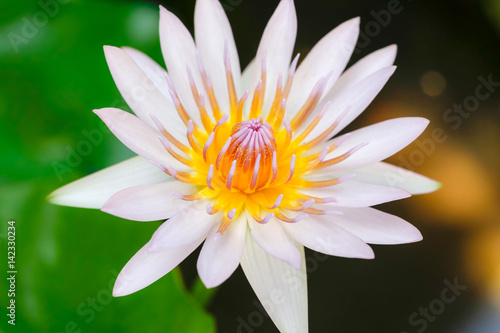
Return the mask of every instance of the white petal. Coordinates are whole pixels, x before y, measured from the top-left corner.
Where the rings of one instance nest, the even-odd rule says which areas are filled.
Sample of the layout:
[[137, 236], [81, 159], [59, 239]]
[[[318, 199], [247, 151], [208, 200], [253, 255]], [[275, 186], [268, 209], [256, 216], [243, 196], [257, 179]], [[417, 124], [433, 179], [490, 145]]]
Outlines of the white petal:
[[331, 219], [332, 222], [360, 238], [364, 241], [371, 244], [399, 244], [416, 242], [422, 240], [422, 235], [413, 225], [396, 216], [382, 212], [373, 208], [339, 208], [345, 215], [337, 215]]
[[[326, 204], [322, 204], [321, 207], [325, 209], [333, 209], [338, 206], [343, 207], [366, 207], [401, 199], [412, 196], [406, 191], [396, 187], [392, 187], [370, 184], [351, 180], [333, 186], [318, 188], [308, 188], [300, 189], [299, 191], [307, 195], [319, 197], [334, 197], [339, 201]], [[334, 179], [336, 176], [331, 176], [327, 179]]]
[[122, 47], [121, 49], [127, 53], [136, 63], [143, 71], [149, 78], [154, 84], [157, 89], [158, 89], [170, 103], [169, 106], [174, 109], [174, 106], [171, 97], [168, 91], [168, 85], [166, 77], [167, 71], [147, 55], [140, 51], [136, 49], [129, 47]]
[[377, 95], [394, 72], [396, 67], [392, 66], [382, 69], [368, 76], [353, 86], [336, 90], [332, 93], [328, 93], [323, 97], [323, 101], [316, 109], [318, 113], [322, 108], [324, 103], [331, 101], [331, 103], [322, 119], [306, 138], [305, 141], [312, 140], [322, 133], [335, 122], [342, 113], [349, 107], [349, 111], [342, 119], [331, 135], [332, 136], [339, 132], [360, 114], [361, 114]]
[[125, 161], [99, 171], [68, 184], [56, 190], [49, 195], [47, 199], [52, 203], [67, 206], [87, 208], [101, 208], [104, 203], [114, 194], [126, 188], [139, 185], [157, 183], [175, 179], [163, 172], [146, 160], [140, 156], [138, 156]]
[[210, 232], [207, 237], [200, 253], [197, 263], [197, 267], [200, 278], [207, 288], [212, 288], [217, 286], [224, 282], [236, 269], [239, 265], [243, 250], [245, 241], [245, 235], [247, 228], [247, 218], [245, 214], [241, 214], [238, 218], [232, 221], [226, 232], [222, 235], [217, 233], [219, 225], [215, 225]]
[[[372, 184], [401, 188], [413, 195], [433, 192], [441, 187], [441, 183], [419, 174], [391, 164], [383, 162], [379, 162], [365, 167], [352, 170], [345, 170], [341, 172], [329, 173], [327, 171], [321, 170], [317, 171], [315, 177], [321, 177], [325, 179], [328, 177], [337, 178], [349, 174], [356, 174], [356, 181]], [[402, 163], [400, 166], [405, 167], [413, 167], [411, 164], [407, 163], [407, 165]]]
[[250, 90], [251, 80], [252, 80], [253, 70], [255, 66], [255, 59], [252, 59], [252, 60], [246, 67], [243, 72], [241, 76], [241, 80], [239, 92], [241, 96], [246, 90]]
[[[198, 108], [192, 94], [187, 73], [187, 66], [191, 71], [199, 92], [206, 95], [198, 68], [196, 56], [196, 47], [193, 39], [190, 33], [178, 18], [160, 5], [160, 40], [162, 52], [170, 77], [185, 108], [195, 123], [201, 123]], [[209, 110], [208, 102], [206, 106]]]
[[152, 253], [148, 251], [149, 243], [142, 247], [129, 261], [121, 271], [114, 285], [113, 294], [115, 297], [128, 295], [144, 288], [151, 284], [172, 270], [200, 245], [204, 239], [203, 236], [192, 243], [185, 246], [157, 253]]
[[181, 163], [170, 155], [159, 141], [158, 137], [162, 135], [157, 129], [148, 125], [141, 120], [129, 113], [115, 108], [105, 108], [93, 111], [102, 119], [117, 138], [130, 149], [148, 160], [155, 161], [164, 166], [170, 165], [178, 171], [188, 171], [190, 168]]
[[185, 131], [186, 126], [183, 124], [170, 98], [165, 96], [158, 90], [158, 86], [162, 86], [163, 82], [161, 78], [163, 70], [159, 65], [155, 66], [151, 64], [152, 60], [149, 61], [145, 59], [146, 55], [140, 56], [138, 51], [131, 51], [131, 49], [127, 49], [128, 53], [119, 48], [108, 46], [104, 46], [104, 50], [107, 62], [115, 83], [124, 99], [137, 116], [146, 123], [156, 128], [150, 116], [152, 114], [158, 118], [167, 129], [173, 135], [182, 142], [186, 142]]
[[[253, 91], [261, 77], [262, 61], [263, 54], [266, 53], [267, 79], [264, 102], [262, 110], [264, 114], [269, 111], [275, 94], [277, 82], [280, 72], [285, 80], [289, 67], [295, 42], [297, 27], [297, 21], [294, 4], [292, 0], [281, 0], [280, 3], [269, 21], [265, 29], [256, 55], [249, 98], [250, 102], [253, 95]], [[247, 109], [251, 103], [246, 103]]]
[[397, 46], [394, 44], [373, 52], [361, 59], [345, 71], [336, 82], [329, 94], [333, 97], [337, 90], [350, 88], [366, 77], [382, 69], [393, 65], [397, 51]]
[[249, 217], [249, 224], [252, 236], [256, 243], [265, 251], [269, 254], [281, 260], [297, 269], [300, 268], [302, 260], [300, 251], [298, 250], [288, 238], [284, 232], [279, 222], [273, 218], [265, 225], [256, 222], [253, 218]]
[[192, 204], [172, 194], [173, 190], [185, 194], [193, 193], [196, 189], [196, 185], [186, 184], [175, 180], [157, 184], [153, 184], [130, 187], [120, 191], [114, 195], [106, 202], [102, 208], [103, 211], [113, 215], [132, 220], [139, 221], [154, 221], [168, 218], [180, 210]]
[[241, 263], [244, 272], [249, 282], [264, 308], [280, 332], [295, 333], [308, 333], [307, 278], [304, 251], [302, 246], [298, 246], [302, 259], [301, 268], [297, 270], [282, 261], [271, 256], [257, 245], [248, 231], [247, 235]]
[[179, 211], [168, 220], [161, 225], [153, 235], [150, 244], [150, 252], [160, 252], [169, 249], [184, 246], [193, 242], [200, 237], [207, 234], [215, 223], [223, 219], [219, 214], [209, 215], [206, 211], [206, 206], [207, 202], [201, 200]]
[[374, 258], [374, 254], [371, 248], [367, 244], [357, 237], [345, 230], [330, 222], [329, 219], [333, 220], [336, 216], [311, 216], [298, 222], [294, 223], [281, 223], [288, 235], [303, 245], [318, 252], [336, 256], [352, 258], [370, 259]]
[[[323, 172], [331, 172], [350, 169], [351, 170], [372, 164], [388, 158], [405, 147], [416, 139], [425, 129], [429, 123], [428, 119], [416, 117], [405, 117], [392, 119], [362, 128], [351, 133], [350, 137], [347, 138], [338, 149], [327, 155], [327, 159], [338, 156], [359, 145], [365, 143], [369, 144], [362, 148], [344, 160], [323, 170]], [[338, 138], [326, 143], [328, 145], [334, 143]]]
[[330, 73], [331, 77], [324, 91], [328, 92], [345, 68], [355, 47], [359, 32], [359, 16], [343, 23], [334, 29], [319, 41], [312, 49], [300, 65], [297, 70], [287, 104], [287, 116], [289, 118], [298, 112], [307, 99], [313, 87], [320, 79]]
[[200, 53], [201, 59], [205, 68], [209, 73], [214, 86], [215, 93], [218, 103], [222, 110], [229, 110], [229, 101], [224, 60], [225, 44], [227, 43], [235, 86], [239, 88], [241, 73], [238, 54], [229, 22], [222, 6], [217, 0], [199, 0], [196, 2], [195, 15], [195, 31], [196, 45]]

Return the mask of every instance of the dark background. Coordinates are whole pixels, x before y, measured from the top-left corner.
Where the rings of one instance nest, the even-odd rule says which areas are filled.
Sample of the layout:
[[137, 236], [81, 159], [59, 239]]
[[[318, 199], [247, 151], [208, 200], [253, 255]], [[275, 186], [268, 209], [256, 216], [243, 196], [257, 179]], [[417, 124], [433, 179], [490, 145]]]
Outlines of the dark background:
[[[8, 218], [17, 220], [17, 327], [7, 326], [4, 314], [1, 324], [8, 332], [61, 332], [76, 329], [86, 332], [276, 332], [273, 323], [267, 318], [240, 269], [213, 294], [200, 287], [195, 268], [197, 253], [190, 256], [176, 271], [135, 295], [114, 299], [107, 298], [116, 273], [149, 238], [159, 223], [140, 223], [116, 218], [98, 211], [48, 205], [44, 199], [53, 189], [133, 155], [101, 126], [91, 109], [109, 106], [127, 108], [112, 81], [103, 56], [102, 45], [128, 45], [142, 50], [162, 64], [157, 28], [158, 22], [157, 1], [60, 1], [53, 16], [36, 1], [0, 1], [0, 150], [3, 161], [0, 165], [0, 215], [2, 222], [0, 240], [4, 250]], [[460, 117], [448, 110], [474, 96], [481, 77], [500, 83], [500, 2], [495, 0], [442, 2], [426, 0], [401, 1], [397, 12], [382, 24], [375, 17], [388, 8], [387, 1], [297, 0], [298, 32], [295, 51], [304, 55], [324, 35], [343, 21], [360, 15], [362, 36], [350, 64], [377, 49], [393, 43], [398, 44], [397, 71], [378, 97], [347, 130], [400, 116], [422, 116], [432, 121], [419, 140], [388, 161], [409, 167], [443, 183], [443, 188], [435, 193], [377, 207], [404, 218], [420, 228], [425, 240], [415, 244], [392, 246], [374, 246], [376, 260], [368, 261], [330, 257], [308, 252], [310, 332], [440, 332], [497, 333], [500, 329], [500, 259], [499, 192], [500, 92], [498, 87], [473, 110]], [[233, 29], [243, 67], [253, 58], [263, 30], [278, 1], [222, 0]], [[161, 1], [192, 30], [195, 0]], [[68, 158], [95, 128], [102, 133], [102, 140], [92, 146], [91, 152], [69, 165]], [[441, 302], [443, 290], [455, 281], [467, 287], [449, 304]], [[49, 18], [28, 36], [22, 34], [26, 21], [33, 22], [41, 11]], [[438, 141], [431, 135], [436, 128], [444, 133]], [[2, 281], [2, 309], [7, 305]], [[96, 298], [98, 307], [89, 306], [88, 299]], [[13, 43], [12, 32], [22, 38]], [[422, 311], [430, 307], [427, 320]]]

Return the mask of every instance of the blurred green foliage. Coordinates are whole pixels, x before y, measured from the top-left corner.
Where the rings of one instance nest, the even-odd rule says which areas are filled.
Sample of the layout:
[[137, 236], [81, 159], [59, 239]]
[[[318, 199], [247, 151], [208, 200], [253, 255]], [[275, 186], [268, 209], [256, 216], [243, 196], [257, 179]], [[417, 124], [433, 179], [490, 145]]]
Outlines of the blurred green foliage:
[[[207, 296], [202, 292], [190, 293], [184, 286], [180, 272], [176, 270], [151, 286], [130, 296], [112, 299], [111, 292], [116, 276], [126, 262], [150, 237], [160, 223], [139, 223], [120, 219], [95, 210], [51, 206], [44, 198], [53, 190], [71, 181], [127, 158], [133, 155], [104, 128], [92, 109], [110, 106], [127, 108], [113, 82], [105, 61], [101, 45], [130, 46], [140, 49], [161, 63], [158, 35], [158, 10], [153, 6], [139, 2], [74, 0], [6, 1], [0, 2], [0, 149], [3, 160], [0, 164], [1, 240], [3, 275], [6, 271], [6, 242], [7, 220], [16, 220], [16, 332], [215, 332], [214, 319], [202, 308]], [[14, 328], [6, 323], [5, 311], [8, 300], [2, 292], [9, 286], [3, 277], [1, 287], [2, 326], [8, 331]], [[100, 133], [93, 140], [89, 138], [88, 133]]]

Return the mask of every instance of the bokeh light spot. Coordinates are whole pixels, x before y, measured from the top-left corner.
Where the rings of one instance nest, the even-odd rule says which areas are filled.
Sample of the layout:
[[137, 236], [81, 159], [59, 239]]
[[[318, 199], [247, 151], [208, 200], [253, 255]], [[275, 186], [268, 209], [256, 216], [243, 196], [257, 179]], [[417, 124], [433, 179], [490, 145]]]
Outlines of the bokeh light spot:
[[441, 73], [434, 71], [428, 71], [423, 74], [420, 80], [420, 84], [423, 92], [428, 96], [435, 97], [441, 95], [445, 90], [447, 85], [447, 81]]

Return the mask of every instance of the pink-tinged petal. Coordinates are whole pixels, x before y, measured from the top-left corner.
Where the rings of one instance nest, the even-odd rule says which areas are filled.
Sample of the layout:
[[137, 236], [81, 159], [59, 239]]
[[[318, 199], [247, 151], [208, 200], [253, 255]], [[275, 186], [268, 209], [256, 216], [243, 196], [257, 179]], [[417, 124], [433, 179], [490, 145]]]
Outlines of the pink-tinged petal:
[[393, 44], [373, 52], [361, 59], [345, 71], [335, 83], [329, 93], [332, 97], [340, 90], [350, 88], [359, 83], [362, 79], [384, 68], [392, 66], [396, 57], [397, 51], [397, 46]]
[[312, 215], [305, 219], [295, 223], [281, 223], [288, 235], [303, 245], [316, 251], [330, 255], [352, 258], [370, 259], [374, 258], [373, 250], [363, 241], [349, 232], [330, 222], [338, 216], [316, 216]]
[[201, 59], [205, 68], [209, 73], [211, 77], [218, 102], [222, 110], [229, 110], [229, 101], [226, 76], [226, 72], [224, 63], [226, 42], [229, 53], [231, 67], [235, 86], [239, 88], [241, 72], [238, 55], [231, 28], [229, 22], [222, 6], [218, 0], [199, 0], [196, 2], [195, 15], [195, 31], [196, 45], [200, 53]]
[[[325, 168], [323, 172], [332, 172], [344, 170], [351, 170], [369, 165], [385, 159], [391, 156], [405, 147], [416, 139], [425, 129], [429, 123], [428, 119], [417, 117], [404, 117], [392, 119], [359, 129], [353, 132], [341, 145], [338, 149], [327, 155], [326, 159], [341, 155], [353, 148], [364, 143], [369, 143], [367, 145], [337, 164]], [[338, 138], [328, 141], [328, 145], [335, 142]]]
[[148, 251], [149, 243], [142, 247], [129, 261], [121, 271], [115, 283], [113, 291], [113, 296], [117, 297], [131, 294], [148, 286], [163, 276], [168, 273], [187, 257], [191, 253], [203, 242], [204, 237], [201, 237], [190, 244], [180, 247], [157, 253], [152, 253]]
[[[336, 207], [367, 207], [405, 198], [412, 196], [408, 192], [400, 188], [370, 184], [351, 180], [333, 186], [318, 188], [308, 188], [300, 189], [299, 191], [307, 195], [318, 197], [333, 197], [339, 201], [326, 204], [322, 204], [321, 207], [332, 207], [332, 209]], [[333, 179], [336, 177], [328, 177], [328, 179]], [[353, 179], [357, 180], [357, 177]]]
[[185, 127], [177, 113], [170, 97], [165, 96], [158, 88], [164, 84], [161, 77], [161, 67], [152, 65], [151, 61], [145, 60], [146, 55], [140, 56], [138, 51], [132, 51], [132, 49], [123, 50], [112, 46], [104, 46], [104, 50], [107, 62], [115, 83], [124, 99], [137, 116], [146, 123], [156, 128], [152, 120], [151, 115], [156, 116], [172, 134], [182, 142], [187, 142], [185, 135]]
[[[198, 91], [206, 96], [201, 77], [198, 71], [198, 63], [196, 57], [197, 50], [193, 39], [190, 33], [180, 20], [173, 14], [160, 5], [160, 42], [163, 55], [169, 75], [181, 100], [185, 108], [195, 123], [201, 123], [197, 105], [193, 97], [188, 78], [187, 69], [189, 67], [197, 87]], [[209, 103], [205, 106], [209, 109]]]
[[165, 149], [158, 138], [161, 134], [157, 129], [152, 127], [130, 113], [114, 108], [105, 108], [94, 111], [108, 127], [119, 140], [134, 152], [148, 160], [154, 161], [164, 166], [170, 165], [178, 171], [189, 171], [190, 168], [181, 163], [170, 155]]
[[299, 269], [302, 261], [301, 254], [299, 250], [295, 246], [288, 238], [284, 232], [279, 222], [273, 218], [266, 224], [257, 223], [253, 218], [249, 217], [249, 224], [252, 236], [256, 243], [265, 251], [272, 256], [277, 258], [297, 269]]
[[121, 49], [129, 55], [148, 77], [154, 84], [157, 89], [161, 92], [166, 99], [170, 102], [169, 107], [171, 107], [173, 112], [175, 112], [173, 103], [170, 95], [168, 91], [167, 73], [166, 70], [157, 63], [147, 55], [140, 51], [136, 49], [129, 47], [122, 47]]
[[287, 104], [289, 107], [287, 114], [294, 115], [306, 101], [312, 89], [320, 79], [328, 74], [332, 74], [325, 89], [327, 93], [345, 68], [354, 49], [359, 33], [359, 25], [360, 19], [357, 17], [343, 23], [334, 29], [319, 41], [312, 49], [303, 61], [298, 68], [294, 79], [294, 83], [290, 93], [290, 97]]
[[327, 170], [320, 170], [314, 173], [314, 178], [321, 178], [326, 179], [325, 177], [337, 178], [349, 174], [356, 174], [356, 181], [372, 184], [401, 188], [413, 195], [433, 192], [441, 187], [441, 183], [419, 174], [403, 168], [401, 167], [414, 167], [408, 163], [401, 163], [400, 167], [384, 162], [379, 162], [365, 167], [352, 170], [345, 170], [341, 172], [332, 173]]
[[138, 156], [99, 171], [68, 184], [56, 190], [49, 195], [47, 199], [52, 203], [65, 206], [100, 209], [109, 198], [116, 193], [126, 188], [146, 184], [151, 184], [168, 181], [174, 179], [163, 172], [142, 157]]
[[157, 184], [153, 184], [130, 187], [120, 191], [114, 195], [106, 202], [102, 208], [103, 211], [113, 215], [131, 220], [140, 221], [154, 221], [168, 218], [180, 210], [189, 206], [193, 203], [183, 200], [171, 193], [174, 191], [184, 193], [192, 193], [196, 191], [196, 185], [186, 184], [176, 180]]
[[236, 270], [239, 265], [243, 250], [245, 241], [245, 235], [247, 228], [247, 218], [245, 214], [241, 214], [238, 218], [234, 219], [224, 234], [220, 235], [217, 231], [220, 225], [215, 225], [209, 233], [201, 250], [197, 263], [197, 267], [200, 278], [207, 288], [212, 288], [221, 284]]
[[[296, 37], [297, 27], [297, 21], [294, 4], [292, 0], [281, 0], [277, 8], [270, 19], [263, 33], [256, 56], [250, 89], [250, 95], [249, 100], [252, 100], [253, 92], [261, 77], [262, 62], [264, 54], [266, 59], [267, 79], [264, 102], [262, 110], [264, 115], [269, 111], [275, 94], [278, 78], [281, 73], [285, 79], [288, 72]], [[247, 103], [247, 110], [251, 103]]]
[[280, 332], [295, 333], [308, 333], [307, 278], [304, 252], [304, 248], [300, 245], [297, 246], [301, 254], [302, 262], [298, 270], [278, 259], [270, 255], [257, 244], [249, 232], [247, 232], [244, 251], [242, 256], [241, 263], [242, 268], [249, 282], [264, 308]]
[[211, 215], [207, 214], [206, 209], [207, 202], [200, 200], [181, 210], [171, 217], [161, 225], [153, 235], [150, 244], [150, 252], [159, 252], [186, 245], [207, 234], [216, 223], [222, 220], [222, 216], [218, 214]]
[[323, 102], [316, 108], [317, 112], [322, 109], [325, 103], [331, 101], [322, 120], [318, 124], [305, 139], [305, 141], [311, 140], [318, 136], [334, 123], [348, 108], [348, 112], [342, 118], [332, 134], [332, 136], [339, 132], [355, 119], [358, 115], [362, 113], [378, 94], [394, 72], [397, 67], [391, 66], [377, 71], [373, 74], [369, 75], [355, 85], [345, 89], [336, 90], [331, 93], [327, 93], [323, 98]]
[[371, 244], [400, 244], [416, 242], [422, 240], [422, 236], [418, 229], [409, 223], [398, 217], [390, 214], [385, 213], [373, 208], [338, 208], [344, 215], [337, 215], [331, 218], [331, 222], [339, 226], [360, 238], [364, 241]]

